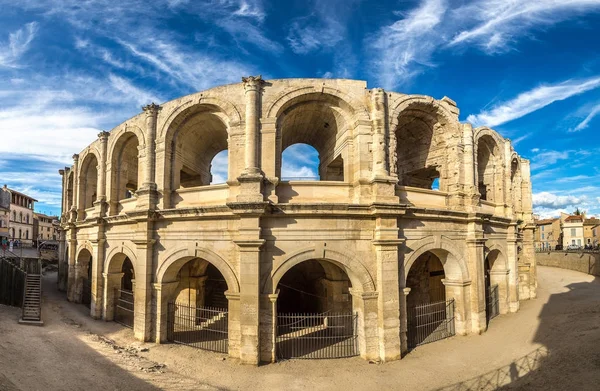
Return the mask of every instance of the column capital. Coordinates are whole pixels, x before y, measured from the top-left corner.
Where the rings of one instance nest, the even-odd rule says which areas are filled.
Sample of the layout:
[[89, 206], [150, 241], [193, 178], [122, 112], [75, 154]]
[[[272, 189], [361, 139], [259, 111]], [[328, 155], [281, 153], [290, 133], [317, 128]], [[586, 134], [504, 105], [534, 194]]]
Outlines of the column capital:
[[153, 102], [143, 107], [142, 106], [142, 110], [147, 114], [145, 115], [156, 116], [158, 113], [162, 108], [161, 106]]
[[242, 77], [242, 83], [243, 81], [245, 91], [258, 91], [260, 87], [264, 84], [264, 80], [263, 80], [261, 75], [257, 75], [259, 76], [252, 76]]
[[75, 162], [77, 162], [79, 159], [79, 154], [74, 154], [72, 157]]
[[58, 171], [61, 176], [63, 176], [65, 174], [65, 170], [61, 169], [59, 170]]
[[110, 134], [109, 132], [105, 131], [100, 131], [102, 132], [98, 133], [98, 137], [102, 142], [106, 142], [107, 141]]

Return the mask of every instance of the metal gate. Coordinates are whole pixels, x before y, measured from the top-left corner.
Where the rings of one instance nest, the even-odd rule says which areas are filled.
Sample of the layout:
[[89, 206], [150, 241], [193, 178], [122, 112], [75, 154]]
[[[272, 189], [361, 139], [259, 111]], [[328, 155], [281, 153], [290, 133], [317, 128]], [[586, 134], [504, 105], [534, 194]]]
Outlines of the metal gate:
[[491, 286], [486, 286], [486, 316], [488, 323], [492, 319], [499, 315], [499, 295], [498, 284]]
[[134, 295], [132, 291], [124, 290], [117, 290], [117, 297], [114, 318], [115, 322], [119, 323], [126, 327], [133, 328], [134, 320]]
[[205, 350], [223, 353], [228, 353], [228, 313], [227, 309], [223, 309], [210, 307], [197, 307], [186, 304], [176, 303], [170, 302], [168, 306], [167, 339], [172, 342], [186, 345]]
[[408, 348], [412, 349], [418, 346], [450, 337], [455, 335], [454, 310], [455, 304], [453, 299], [446, 301], [441, 301], [419, 305], [407, 309], [407, 324], [408, 328], [407, 332]]
[[323, 314], [278, 314], [277, 319], [276, 350], [278, 359], [300, 358], [305, 359], [325, 359], [358, 356], [357, 335], [357, 315], [350, 313], [325, 313]]
[[87, 278], [89, 279], [83, 279], [82, 299], [82, 304], [83, 304], [89, 308], [90, 308], [91, 304], [91, 279]]
[[18, 262], [9, 260], [9, 259], [0, 258], [0, 304], [12, 306], [21, 307], [23, 303], [26, 273], [19, 267]]

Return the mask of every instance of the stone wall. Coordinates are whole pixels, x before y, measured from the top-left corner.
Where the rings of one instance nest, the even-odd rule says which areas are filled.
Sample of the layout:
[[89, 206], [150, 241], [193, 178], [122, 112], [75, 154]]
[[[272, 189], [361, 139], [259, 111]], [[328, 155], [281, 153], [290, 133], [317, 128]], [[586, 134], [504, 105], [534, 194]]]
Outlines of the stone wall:
[[597, 276], [600, 276], [600, 253], [582, 253], [560, 252], [541, 252], [536, 254], [536, 257], [538, 265], [554, 267], [572, 270]]

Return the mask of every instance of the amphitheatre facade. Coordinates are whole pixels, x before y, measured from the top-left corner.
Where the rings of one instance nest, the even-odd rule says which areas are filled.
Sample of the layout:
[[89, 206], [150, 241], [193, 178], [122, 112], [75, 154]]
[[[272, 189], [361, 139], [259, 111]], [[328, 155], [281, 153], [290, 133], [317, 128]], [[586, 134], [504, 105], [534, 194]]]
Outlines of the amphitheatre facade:
[[[171, 341], [226, 353], [250, 364], [299, 357], [340, 357], [358, 355], [366, 359], [395, 360], [419, 344], [450, 336], [485, 332], [493, 316], [519, 310], [519, 301], [535, 297], [536, 277], [529, 161], [518, 156], [510, 142], [491, 129], [458, 122], [459, 110], [454, 101], [367, 88], [365, 81], [328, 79], [297, 79], [263, 80], [260, 76], [243, 78], [243, 83], [221, 86], [158, 105], [150, 104], [139, 114], [105, 133], [74, 157], [73, 165], [60, 171], [63, 181], [61, 278], [70, 300], [88, 304], [93, 318], [118, 321], [133, 328], [136, 339], [159, 342]], [[319, 154], [318, 179], [282, 177], [283, 150], [298, 143], [311, 145]], [[227, 149], [227, 182], [215, 185], [211, 165], [216, 155]]]

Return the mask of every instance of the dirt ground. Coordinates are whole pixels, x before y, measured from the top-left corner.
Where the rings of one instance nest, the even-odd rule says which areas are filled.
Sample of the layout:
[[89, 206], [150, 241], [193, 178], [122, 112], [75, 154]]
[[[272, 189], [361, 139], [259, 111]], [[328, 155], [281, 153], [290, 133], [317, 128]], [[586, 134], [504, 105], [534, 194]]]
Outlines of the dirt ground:
[[206, 389], [241, 390], [406, 390], [490, 390], [497, 389], [550, 390], [598, 390], [600, 381], [600, 279], [573, 271], [540, 267], [538, 299], [522, 302], [519, 313], [502, 315], [493, 320], [487, 332], [478, 336], [459, 336], [420, 347], [399, 361], [381, 364], [371, 364], [358, 358], [334, 360], [294, 360], [259, 367], [245, 366], [222, 355], [177, 345], [160, 345], [136, 342], [130, 330], [112, 322], [96, 321], [87, 316], [87, 307], [66, 302], [63, 294], [55, 290], [56, 273], [49, 273], [44, 280], [43, 327], [17, 325], [19, 309], [0, 305], [0, 390], [202, 390]]

